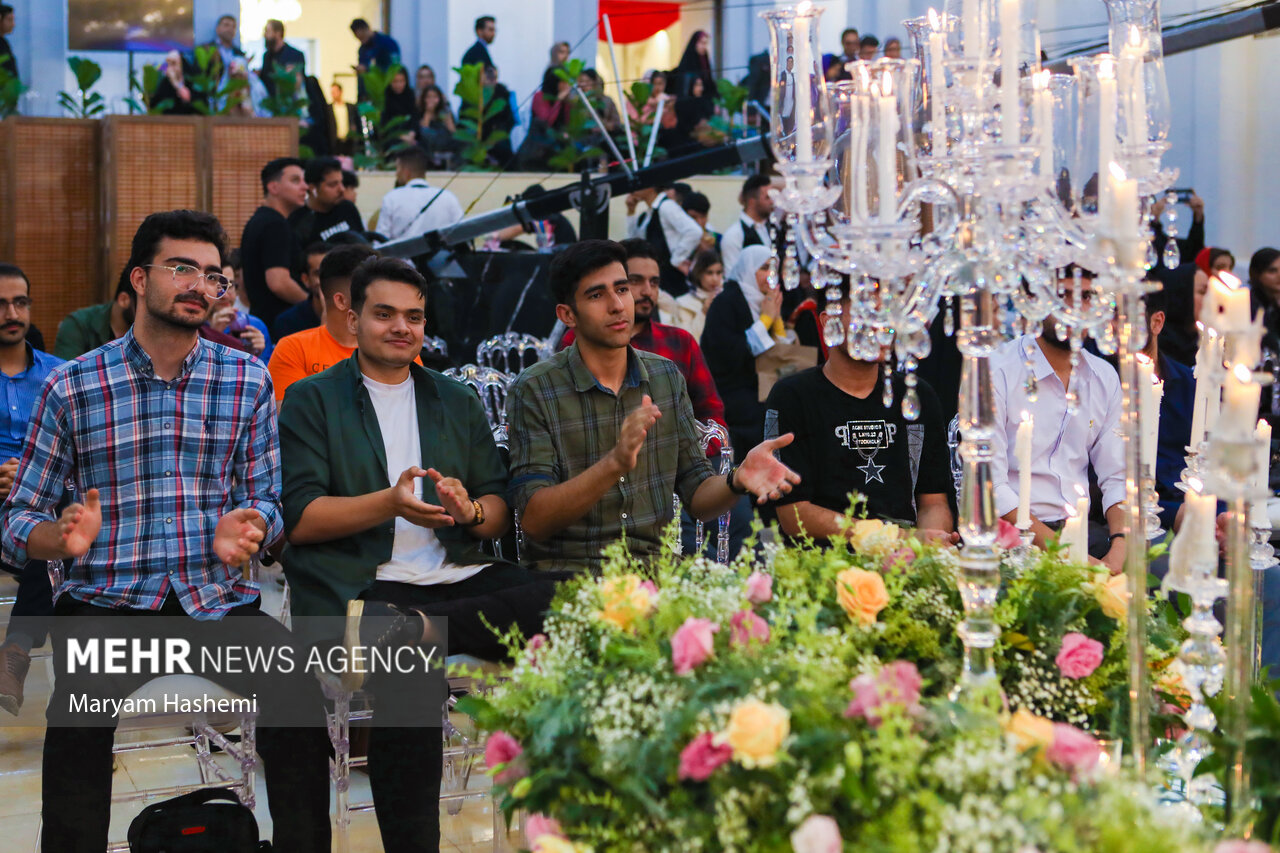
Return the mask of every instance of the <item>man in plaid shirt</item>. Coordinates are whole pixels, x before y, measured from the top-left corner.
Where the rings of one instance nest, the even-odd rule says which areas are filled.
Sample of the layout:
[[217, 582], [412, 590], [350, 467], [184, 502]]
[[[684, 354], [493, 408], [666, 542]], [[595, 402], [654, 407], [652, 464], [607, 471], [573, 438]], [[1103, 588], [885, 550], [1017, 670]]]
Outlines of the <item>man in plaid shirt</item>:
[[[3, 516], [3, 557], [11, 565], [29, 560], [74, 560], [67, 578], [55, 592], [54, 645], [58, 677], [48, 710], [43, 769], [44, 850], [100, 852], [107, 846], [115, 717], [110, 713], [73, 713], [72, 691], [88, 686], [97, 700], [122, 699], [153, 676], [145, 674], [70, 676], [64, 654], [70, 639], [128, 636], [139, 619], [168, 615], [195, 648], [233, 638], [235, 644], [277, 648], [295, 645], [287, 629], [258, 609], [258, 588], [237, 568], [281, 534], [280, 471], [273, 392], [265, 366], [253, 357], [201, 339], [197, 332], [228, 283], [222, 275], [226, 236], [214, 216], [193, 211], [175, 211], [147, 216], [134, 237], [129, 272], [139, 302], [134, 327], [122, 337], [52, 371], [41, 392]], [[293, 674], [252, 680], [248, 673], [217, 675], [220, 684], [244, 696], [256, 693], [262, 724], [258, 749], [264, 761], [277, 851], [329, 851], [327, 745], [318, 681], [299, 666]], [[272, 711], [297, 698], [315, 713], [312, 727], [281, 728]], [[78, 499], [55, 518], [54, 511], [69, 484]], [[210, 627], [225, 623], [225, 635]]]
[[[667, 358], [676, 364], [685, 380], [695, 417], [702, 421], [713, 420], [725, 426], [724, 408], [698, 343], [690, 333], [678, 327], [660, 323], [653, 319], [660, 288], [660, 273], [657, 255], [652, 246], [642, 239], [625, 239], [619, 243], [626, 253], [626, 264], [634, 305], [634, 326], [630, 343], [633, 348]], [[570, 329], [561, 339], [560, 349], [568, 348], [576, 338], [576, 330]]]
[[754, 447], [726, 477], [717, 477], [700, 449], [685, 380], [673, 362], [630, 346], [635, 314], [623, 247], [609, 241], [591, 240], [574, 244], [555, 256], [549, 274], [558, 318], [578, 335], [573, 345], [521, 373], [509, 395], [512, 460], [512, 498], [540, 569], [600, 569], [602, 548], [624, 534], [632, 553], [650, 557], [659, 553], [661, 532], [673, 514], [672, 494], [677, 492], [693, 517], [710, 520], [728, 510], [742, 494], [753, 494], [761, 502], [786, 495], [799, 478], [774, 457], [773, 451], [792, 442], [789, 434]]

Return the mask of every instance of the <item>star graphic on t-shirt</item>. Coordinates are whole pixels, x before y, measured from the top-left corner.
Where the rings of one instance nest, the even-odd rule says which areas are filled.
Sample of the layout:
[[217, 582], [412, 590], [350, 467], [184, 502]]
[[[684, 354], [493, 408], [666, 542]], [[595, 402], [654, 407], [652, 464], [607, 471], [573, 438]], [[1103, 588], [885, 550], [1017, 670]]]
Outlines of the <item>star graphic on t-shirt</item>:
[[866, 460], [866, 465], [856, 468], [864, 473], [868, 484], [873, 481], [884, 483], [881, 473], [886, 466], [876, 465], [873, 458]]

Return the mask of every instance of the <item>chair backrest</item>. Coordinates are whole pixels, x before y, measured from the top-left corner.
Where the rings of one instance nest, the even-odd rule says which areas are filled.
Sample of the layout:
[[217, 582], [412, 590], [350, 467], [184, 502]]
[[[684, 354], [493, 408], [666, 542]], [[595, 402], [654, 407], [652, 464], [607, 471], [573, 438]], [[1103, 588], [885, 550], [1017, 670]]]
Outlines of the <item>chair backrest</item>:
[[447, 342], [439, 336], [424, 336], [423, 343], [423, 349], [428, 352], [437, 354], [446, 358], [448, 357], [448, 349]]
[[953, 483], [958, 501], [960, 500], [963, 475], [963, 462], [959, 453], [959, 422], [957, 413], [949, 423], [947, 433], [947, 439], [949, 451], [951, 472], [953, 477]]
[[495, 440], [502, 446], [506, 447], [506, 397], [515, 377], [507, 373], [483, 365], [464, 365], [458, 368], [451, 368], [444, 371], [445, 375], [472, 388], [479, 396], [491, 429], [494, 433]]
[[495, 336], [484, 341], [477, 347], [476, 358], [479, 365], [512, 374], [517, 374], [526, 367], [553, 354], [550, 343], [530, 334], [510, 332]]

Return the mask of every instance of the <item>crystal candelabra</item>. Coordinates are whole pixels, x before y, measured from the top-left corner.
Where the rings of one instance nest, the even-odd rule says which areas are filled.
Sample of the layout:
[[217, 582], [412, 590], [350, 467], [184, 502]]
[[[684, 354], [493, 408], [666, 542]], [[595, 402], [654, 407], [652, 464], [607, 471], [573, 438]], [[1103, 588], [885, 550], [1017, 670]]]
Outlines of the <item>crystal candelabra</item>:
[[[962, 356], [958, 454], [962, 472], [959, 527], [963, 540], [958, 578], [966, 615], [959, 629], [967, 652], [957, 695], [985, 693], [996, 681], [990, 654], [996, 638], [993, 610], [1000, 577], [992, 458], [1004, 423], [997, 418], [988, 358], [1015, 330], [1035, 331], [1050, 317], [1066, 332], [1073, 365], [1080, 363], [1082, 338], [1092, 336], [1104, 354], [1119, 353], [1125, 406], [1127, 566], [1133, 603], [1127, 622], [1131, 655], [1133, 758], [1140, 772], [1145, 767], [1147, 723], [1143, 608], [1152, 483], [1139, 448], [1142, 384], [1136, 361], [1146, 337], [1143, 273], [1151, 250], [1147, 222], [1154, 199], [1176, 176], [1160, 164], [1168, 148], [1169, 100], [1164, 78], [1158, 0], [1105, 0], [1109, 23], [1109, 54], [1075, 61], [1074, 77], [1042, 71], [1034, 0], [946, 0], [945, 8], [905, 23], [915, 46], [913, 59], [849, 63], [850, 81], [829, 85], [820, 69], [819, 8], [808, 2], [762, 13], [770, 28], [772, 144], [785, 185], [776, 193], [780, 214], [788, 225], [779, 278], [784, 288], [799, 284], [798, 258], [813, 258], [812, 279], [826, 297], [828, 346], [844, 346], [855, 360], [896, 362], [908, 375], [901, 405], [908, 420], [918, 416], [914, 369], [930, 350], [929, 326], [940, 310]], [[1073, 263], [1097, 273], [1090, 292], [1080, 277], [1060, 274]], [[838, 284], [845, 275], [853, 285], [846, 304]]]

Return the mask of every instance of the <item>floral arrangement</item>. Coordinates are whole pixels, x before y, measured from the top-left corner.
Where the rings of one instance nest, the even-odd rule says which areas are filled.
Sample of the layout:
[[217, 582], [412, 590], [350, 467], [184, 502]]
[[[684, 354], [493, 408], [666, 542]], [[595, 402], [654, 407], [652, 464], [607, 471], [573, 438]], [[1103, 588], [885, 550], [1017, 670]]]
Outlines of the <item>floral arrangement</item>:
[[[728, 568], [699, 558], [669, 558], [641, 567], [619, 543], [611, 548], [602, 578], [584, 577], [562, 584], [542, 636], [506, 638], [517, 661], [507, 678], [461, 704], [490, 735], [485, 756], [507, 811], [527, 811], [526, 836], [533, 851], [694, 851], [785, 850], [1114, 851], [1199, 849], [1195, 831], [1156, 809], [1149, 793], [1109, 771], [1098, 741], [1082, 727], [1108, 729], [1123, 690], [1122, 603], [1117, 586], [1087, 567], [1067, 565], [1051, 552], [1007, 579], [997, 615], [1004, 633], [996, 660], [1013, 712], [952, 704], [943, 697], [959, 672], [959, 644], [953, 629], [961, 614], [950, 550], [901, 541], [891, 527], [869, 522], [851, 531], [852, 550], [767, 546], [764, 567], [744, 557]], [[1019, 667], [1037, 670], [1035, 680], [1018, 673]]]

